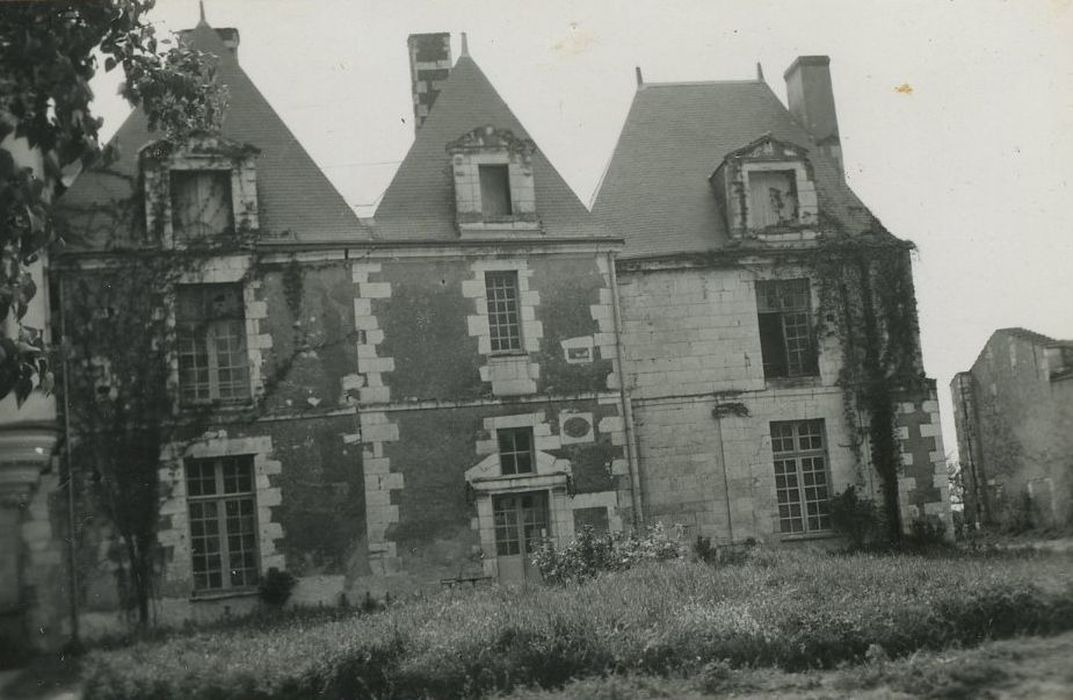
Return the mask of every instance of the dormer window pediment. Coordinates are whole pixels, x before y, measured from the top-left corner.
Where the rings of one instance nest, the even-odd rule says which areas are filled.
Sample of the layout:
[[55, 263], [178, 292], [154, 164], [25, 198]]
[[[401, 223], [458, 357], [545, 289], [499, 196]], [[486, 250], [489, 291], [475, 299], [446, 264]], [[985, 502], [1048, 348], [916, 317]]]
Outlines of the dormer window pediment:
[[488, 125], [471, 130], [447, 145], [446, 149], [450, 157], [455, 190], [457, 221], [461, 234], [466, 237], [499, 236], [506, 232], [540, 230], [540, 222], [536, 212], [532, 160], [535, 144], [529, 139], [517, 137], [512, 131]]
[[729, 154], [709, 179], [717, 195], [723, 202], [731, 238], [757, 238], [770, 241], [811, 239], [815, 237], [818, 217], [818, 205], [812, 167], [805, 148], [777, 139], [768, 134]]
[[220, 240], [219, 237], [259, 228], [255, 160], [260, 150], [251, 145], [232, 141], [212, 134], [194, 133], [180, 146], [165, 140], [150, 142], [139, 151], [144, 187], [146, 224], [150, 239], [168, 247], [189, 245], [201, 241]]

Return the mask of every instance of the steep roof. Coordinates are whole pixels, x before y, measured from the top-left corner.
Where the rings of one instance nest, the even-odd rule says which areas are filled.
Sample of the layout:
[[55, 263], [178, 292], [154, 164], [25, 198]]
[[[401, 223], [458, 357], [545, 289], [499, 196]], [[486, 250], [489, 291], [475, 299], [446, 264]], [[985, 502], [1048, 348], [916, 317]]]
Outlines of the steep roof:
[[751, 80], [689, 83], [648, 83], [639, 86], [594, 203], [593, 215], [613, 233], [625, 237], [624, 258], [703, 252], [723, 247], [729, 241], [726, 222], [708, 179], [728, 154], [766, 135], [807, 148], [813, 166], [821, 211], [841, 222], [848, 232], [864, 231], [872, 224], [872, 216], [841, 178], [834, 163], [813, 147], [813, 140], [805, 129], [798, 124], [764, 81]]
[[[454, 65], [441, 92], [394, 177], [375, 213], [375, 237], [386, 240], [433, 240], [456, 239], [458, 235], [455, 225], [455, 196], [447, 144], [475, 128], [486, 125], [509, 130], [517, 137], [530, 138], [525, 129], [472, 58], [463, 54]], [[532, 164], [537, 212], [549, 237], [598, 235], [599, 228], [593, 221], [587, 209], [537, 146], [532, 156]]]
[[[220, 133], [226, 138], [255, 146], [261, 151], [257, 159], [258, 212], [261, 230], [269, 234], [269, 242], [338, 242], [368, 238], [368, 231], [239, 65], [236, 55], [224, 45], [217, 32], [234, 30], [215, 30], [203, 21], [194, 29], [184, 34], [184, 39], [191, 47], [218, 56], [218, 78], [229, 90], [229, 102]], [[62, 205], [71, 210], [86, 210], [129, 198], [138, 174], [138, 150], [149, 141], [159, 138], [161, 134], [149, 132], [145, 113], [137, 108], [129, 115], [112, 140], [119, 150], [119, 159], [106, 170], [92, 169], [81, 175], [63, 196]]]

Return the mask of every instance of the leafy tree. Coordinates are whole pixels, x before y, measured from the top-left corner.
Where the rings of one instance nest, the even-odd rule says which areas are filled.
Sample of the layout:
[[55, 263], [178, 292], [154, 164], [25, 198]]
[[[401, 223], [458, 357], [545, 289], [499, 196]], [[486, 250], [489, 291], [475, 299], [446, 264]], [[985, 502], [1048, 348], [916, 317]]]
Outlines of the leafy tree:
[[156, 0], [39, 0], [30, 2], [6, 2], [0, 8], [0, 142], [20, 137], [43, 156], [43, 178], [16, 162], [11, 153], [0, 147], [0, 399], [13, 391], [20, 405], [36, 386], [50, 391], [52, 380], [41, 330], [24, 326], [21, 321], [36, 290], [28, 269], [48, 246], [64, 237], [50, 202], [63, 186], [63, 176], [108, 155], [97, 141], [102, 120], [93, 116], [90, 107], [93, 95], [88, 83], [98, 68], [98, 55], [103, 57], [105, 71], [121, 66], [126, 78], [120, 92], [132, 104], [146, 111], [151, 129], [160, 130], [168, 140], [177, 140], [193, 130], [217, 130], [224, 109], [227, 93], [216, 81], [215, 57], [158, 38], [145, 16]]

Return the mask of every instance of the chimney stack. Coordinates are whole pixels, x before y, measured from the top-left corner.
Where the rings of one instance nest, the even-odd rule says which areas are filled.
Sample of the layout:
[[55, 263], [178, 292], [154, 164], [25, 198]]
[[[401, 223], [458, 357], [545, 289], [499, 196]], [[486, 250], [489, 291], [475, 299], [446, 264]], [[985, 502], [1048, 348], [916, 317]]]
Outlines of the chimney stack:
[[840, 175], [844, 175], [842, 156], [829, 64], [829, 56], [799, 56], [784, 73], [787, 90], [789, 111], [812, 135], [819, 150], [827, 154], [837, 166]]
[[407, 41], [410, 59], [412, 94], [415, 122], [415, 132], [421, 128], [450, 73], [452, 62], [450, 33], [411, 34]]

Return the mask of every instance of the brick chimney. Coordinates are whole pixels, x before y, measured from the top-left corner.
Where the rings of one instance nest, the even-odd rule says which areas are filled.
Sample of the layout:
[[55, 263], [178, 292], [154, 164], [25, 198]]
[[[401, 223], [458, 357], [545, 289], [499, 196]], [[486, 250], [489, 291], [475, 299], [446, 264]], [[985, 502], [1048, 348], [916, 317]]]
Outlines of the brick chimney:
[[827, 154], [837, 165], [840, 175], [844, 175], [841, 147], [829, 65], [829, 56], [799, 56], [784, 73], [787, 90], [789, 111], [812, 135], [819, 150]]
[[410, 59], [411, 79], [415, 121], [415, 131], [419, 130], [432, 109], [433, 105], [449, 75], [452, 64], [450, 33], [440, 33], [410, 34], [407, 42]]

